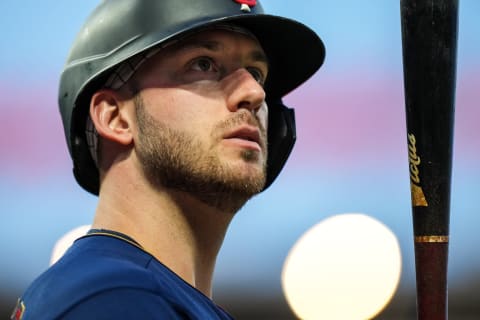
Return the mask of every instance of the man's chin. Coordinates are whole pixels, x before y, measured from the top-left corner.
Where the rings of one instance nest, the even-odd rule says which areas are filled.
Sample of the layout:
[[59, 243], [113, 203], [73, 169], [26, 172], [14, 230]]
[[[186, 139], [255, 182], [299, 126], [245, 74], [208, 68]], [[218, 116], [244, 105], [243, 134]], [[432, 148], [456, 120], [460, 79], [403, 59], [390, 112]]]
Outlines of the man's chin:
[[261, 166], [252, 166], [251, 164], [247, 166], [243, 165], [240, 171], [237, 167], [232, 174], [228, 176], [224, 176], [225, 179], [217, 182], [216, 188], [212, 185], [211, 191], [214, 191], [210, 194], [205, 194], [201, 195], [205, 201], [223, 211], [234, 213], [240, 209], [244, 204], [254, 196], [263, 191], [266, 181], [266, 176], [265, 172]]
[[251, 180], [243, 182], [239, 180], [234, 183], [229, 183], [228, 188], [222, 188], [216, 192], [202, 192], [192, 195], [204, 203], [224, 213], [234, 214], [242, 208], [244, 204], [254, 196], [262, 191], [265, 183], [258, 181], [253, 184]]
[[249, 194], [254, 195], [262, 191], [265, 185], [266, 181], [266, 172], [264, 167], [262, 164], [245, 162], [240, 162], [235, 164], [231, 167], [232, 173], [229, 178], [226, 184], [231, 186], [233, 189], [237, 189], [239, 193], [240, 192]]

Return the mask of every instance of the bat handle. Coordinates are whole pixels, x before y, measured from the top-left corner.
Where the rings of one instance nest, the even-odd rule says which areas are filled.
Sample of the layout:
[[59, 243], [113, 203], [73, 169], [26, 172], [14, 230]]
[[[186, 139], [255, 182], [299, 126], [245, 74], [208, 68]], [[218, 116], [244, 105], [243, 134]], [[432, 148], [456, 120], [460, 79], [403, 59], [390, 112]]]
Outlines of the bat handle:
[[448, 250], [448, 236], [417, 236], [415, 239], [415, 252], [417, 295], [417, 313], [418, 319], [422, 319], [440, 320], [447, 319], [448, 305], [447, 278]]

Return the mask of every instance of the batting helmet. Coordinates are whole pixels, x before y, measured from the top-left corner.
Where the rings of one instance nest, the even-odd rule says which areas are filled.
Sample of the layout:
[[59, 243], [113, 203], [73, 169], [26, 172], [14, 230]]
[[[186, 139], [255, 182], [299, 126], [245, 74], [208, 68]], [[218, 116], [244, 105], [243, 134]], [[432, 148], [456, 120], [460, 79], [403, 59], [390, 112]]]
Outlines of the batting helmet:
[[266, 100], [269, 110], [267, 177], [266, 188], [273, 182], [283, 167], [293, 147], [296, 137], [294, 111], [283, 104], [282, 97], [305, 81], [319, 69], [323, 62], [325, 54], [323, 43], [313, 31], [299, 22], [281, 17], [265, 14], [259, 2], [255, 0], [104, 0], [89, 17], [74, 42], [61, 77], [59, 92], [59, 103], [65, 134], [73, 164], [73, 172], [78, 183], [85, 189], [94, 194], [99, 193], [99, 173], [90, 153], [86, 139], [85, 128], [91, 95], [105, 84], [106, 80], [116, 67], [128, 59], [153, 47], [196, 29], [219, 23], [231, 23], [247, 29], [257, 37], [269, 60], [269, 74], [265, 84]]

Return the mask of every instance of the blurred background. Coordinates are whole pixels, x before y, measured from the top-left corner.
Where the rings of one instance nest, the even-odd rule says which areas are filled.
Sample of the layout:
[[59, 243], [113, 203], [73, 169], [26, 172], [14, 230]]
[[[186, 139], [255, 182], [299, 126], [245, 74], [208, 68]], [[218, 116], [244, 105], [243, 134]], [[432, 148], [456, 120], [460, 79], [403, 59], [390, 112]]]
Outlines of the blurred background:
[[[296, 19], [312, 27], [326, 43], [327, 55], [324, 66], [309, 82], [285, 98], [286, 103], [296, 109], [298, 139], [295, 150], [276, 183], [265, 192], [251, 200], [234, 219], [219, 257], [215, 279], [214, 299], [239, 319], [295, 319], [282, 293], [280, 278], [283, 263], [291, 247], [306, 230], [327, 217], [344, 212], [363, 212], [381, 221], [395, 233], [400, 242], [403, 263], [400, 285], [391, 303], [376, 319], [415, 319], [415, 282], [406, 131], [404, 110], [399, 1], [312, 1], [262, 0], [265, 11]], [[91, 222], [97, 198], [83, 191], [74, 181], [57, 106], [57, 87], [60, 73], [73, 39], [97, 0], [67, 1], [45, 1], [24, 0], [0, 2], [2, 38], [0, 54], [0, 151], [0, 318], [8, 318], [17, 298], [34, 278], [47, 268], [52, 248], [57, 239], [74, 227]], [[451, 208], [449, 274], [450, 319], [478, 319], [480, 315], [480, 256], [477, 251], [480, 240], [480, 187], [480, 60], [480, 1], [462, 0], [460, 5], [455, 132]]]

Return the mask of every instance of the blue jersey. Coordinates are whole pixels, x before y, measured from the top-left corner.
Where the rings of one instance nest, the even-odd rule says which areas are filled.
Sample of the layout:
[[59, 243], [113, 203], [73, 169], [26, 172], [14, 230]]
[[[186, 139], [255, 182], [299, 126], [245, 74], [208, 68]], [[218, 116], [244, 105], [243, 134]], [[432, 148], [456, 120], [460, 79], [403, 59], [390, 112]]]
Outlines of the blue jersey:
[[212, 300], [187, 283], [151, 255], [129, 240], [105, 235], [90, 235], [77, 240], [61, 259], [33, 282], [19, 301], [12, 318], [26, 320], [83, 319], [197, 319], [201, 320], [214, 319], [233, 319], [226, 312], [214, 304]]

